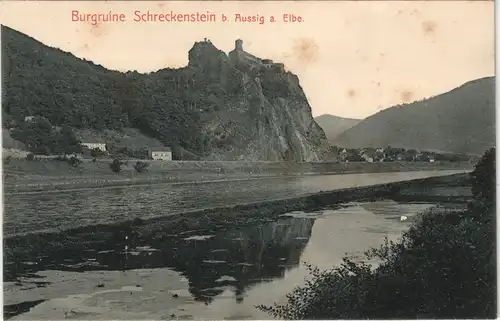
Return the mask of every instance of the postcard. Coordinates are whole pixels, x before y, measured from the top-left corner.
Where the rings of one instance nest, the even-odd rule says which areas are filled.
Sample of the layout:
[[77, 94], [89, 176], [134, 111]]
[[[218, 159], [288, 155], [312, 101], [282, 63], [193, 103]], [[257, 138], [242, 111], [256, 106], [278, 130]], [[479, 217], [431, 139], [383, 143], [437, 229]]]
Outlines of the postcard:
[[494, 2], [490, 1], [380, 1], [4, 1], [0, 3], [2, 96], [3, 298], [4, 319], [18, 320], [124, 320], [415, 319], [496, 318], [496, 188], [495, 53]]

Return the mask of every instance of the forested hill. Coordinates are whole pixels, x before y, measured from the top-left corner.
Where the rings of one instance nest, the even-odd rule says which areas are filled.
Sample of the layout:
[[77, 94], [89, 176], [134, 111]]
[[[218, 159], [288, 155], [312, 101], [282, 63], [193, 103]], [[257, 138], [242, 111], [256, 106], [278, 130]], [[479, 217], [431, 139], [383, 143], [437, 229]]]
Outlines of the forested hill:
[[453, 90], [426, 100], [389, 108], [367, 118], [335, 138], [334, 143], [340, 146], [352, 148], [367, 147], [384, 147], [388, 146], [426, 150], [433, 150], [475, 154], [481, 155], [486, 150], [495, 145], [495, 77], [488, 77], [471, 81]]
[[203, 157], [212, 157], [224, 159], [238, 159], [273, 160], [288, 158], [300, 160], [317, 160], [325, 147], [326, 138], [323, 132], [311, 117], [311, 110], [296, 76], [261, 60], [247, 59], [248, 53], [234, 49], [232, 59], [208, 42], [196, 42], [189, 53], [189, 65], [178, 69], [164, 69], [148, 74], [111, 71], [58, 49], [52, 48], [6, 26], [1, 26], [2, 40], [3, 93], [2, 98], [4, 127], [20, 126], [26, 116], [40, 116], [45, 118], [54, 126], [66, 125], [76, 129], [121, 129], [127, 127], [137, 128], [143, 133], [160, 141], [167, 146], [179, 146]]

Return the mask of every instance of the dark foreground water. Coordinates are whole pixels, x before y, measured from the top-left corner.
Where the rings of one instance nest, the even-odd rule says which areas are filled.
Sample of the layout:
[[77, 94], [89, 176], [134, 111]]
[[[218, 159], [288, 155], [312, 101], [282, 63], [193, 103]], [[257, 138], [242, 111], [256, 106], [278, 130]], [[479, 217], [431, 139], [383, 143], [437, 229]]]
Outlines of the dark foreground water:
[[435, 176], [447, 175], [464, 172], [462, 171], [423, 171], [312, 176], [272, 179], [176, 185], [168, 184], [88, 189], [60, 192], [45, 192], [10, 194], [4, 194], [4, 236], [71, 228], [85, 225], [116, 222], [136, 218], [149, 218], [170, 215], [189, 210], [218, 207], [243, 203], [293, 197], [323, 191], [393, 182]]
[[[296, 212], [284, 214], [278, 221], [237, 226], [208, 235], [197, 235], [192, 231], [145, 240], [140, 244], [132, 244], [127, 248], [117, 248], [115, 244], [109, 244], [109, 250], [83, 252], [70, 258], [57, 257], [57, 253], [50, 257], [37, 257], [28, 262], [5, 262], [5, 269], [20, 271], [4, 281], [4, 308], [8, 317], [26, 320], [99, 319], [103, 320], [120, 319], [166, 320], [175, 319], [267, 319], [271, 317], [255, 309], [255, 305], [282, 301], [285, 294], [304, 281], [307, 274], [304, 262], [326, 269], [338, 264], [345, 254], [360, 258], [365, 249], [382, 244], [385, 237], [395, 240], [407, 229], [414, 215], [431, 208], [432, 204], [404, 204], [388, 200], [368, 203], [349, 203], [335, 209], [311, 213]], [[399, 220], [402, 215], [408, 216], [408, 221]]]

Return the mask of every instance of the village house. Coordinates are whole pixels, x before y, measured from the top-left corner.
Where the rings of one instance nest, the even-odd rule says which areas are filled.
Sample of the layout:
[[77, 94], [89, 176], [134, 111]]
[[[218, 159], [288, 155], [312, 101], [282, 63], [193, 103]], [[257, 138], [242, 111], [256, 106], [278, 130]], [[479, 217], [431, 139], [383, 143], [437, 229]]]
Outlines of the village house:
[[372, 162], [374, 161], [373, 157], [369, 156], [369, 154], [365, 152], [366, 153], [361, 154], [360, 156], [367, 162], [373, 163]]
[[347, 150], [345, 148], [343, 149], [339, 152], [339, 156], [338, 154], [340, 160], [344, 162], [347, 162], [347, 158], [348, 154]]
[[82, 142], [81, 145], [89, 149], [89, 150], [93, 150], [98, 149], [104, 152], [106, 151], [106, 144], [101, 142]]
[[361, 149], [359, 153], [359, 156], [365, 161], [370, 163], [374, 161], [373, 154], [374, 153], [369, 150], [365, 149]]
[[374, 156], [373, 154], [374, 161], [380, 162], [384, 162], [386, 157], [384, 148], [377, 148], [375, 151]]
[[26, 116], [24, 120], [25, 122], [29, 122], [33, 121], [35, 117], [33, 116]]
[[172, 153], [171, 148], [167, 147], [162, 147], [158, 148], [151, 148], [148, 150], [149, 158], [153, 159], [154, 160], [168, 160], [166, 161], [172, 160]]

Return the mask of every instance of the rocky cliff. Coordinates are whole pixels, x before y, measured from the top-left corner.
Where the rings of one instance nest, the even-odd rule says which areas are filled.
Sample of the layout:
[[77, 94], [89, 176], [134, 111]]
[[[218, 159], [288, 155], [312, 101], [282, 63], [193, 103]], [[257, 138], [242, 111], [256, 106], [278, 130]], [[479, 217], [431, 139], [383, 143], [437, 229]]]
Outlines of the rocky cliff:
[[208, 42], [197, 42], [189, 53], [189, 67], [210, 81], [210, 85], [225, 89], [231, 93], [223, 107], [206, 115], [205, 130], [212, 133], [217, 141], [231, 141], [225, 148], [218, 148], [216, 155], [233, 159], [266, 160], [280, 160], [284, 159], [304, 161], [319, 161], [326, 147], [326, 137], [323, 131], [314, 120], [306, 97], [301, 87], [297, 76], [284, 70], [283, 64], [276, 63], [258, 58], [244, 51], [241, 40], [237, 40], [235, 48], [228, 56]]
[[310, 107], [296, 75], [284, 70], [284, 65], [257, 58], [243, 51], [243, 41], [237, 41], [235, 48], [229, 55], [219, 50], [207, 40], [195, 43], [189, 53], [189, 62], [186, 67], [178, 69], [164, 69], [147, 74], [111, 71], [58, 49], [47, 47], [38, 41], [2, 25], [3, 106], [2, 110], [4, 127], [14, 128], [21, 127], [26, 116], [44, 116], [53, 126], [68, 125], [77, 129], [103, 130], [107, 129], [120, 130], [127, 127], [138, 128], [143, 134], [157, 139], [167, 146], [173, 146], [174, 156], [181, 159], [182, 155], [200, 159], [245, 160], [278, 160], [319, 161], [328, 147], [324, 131], [313, 120]]

